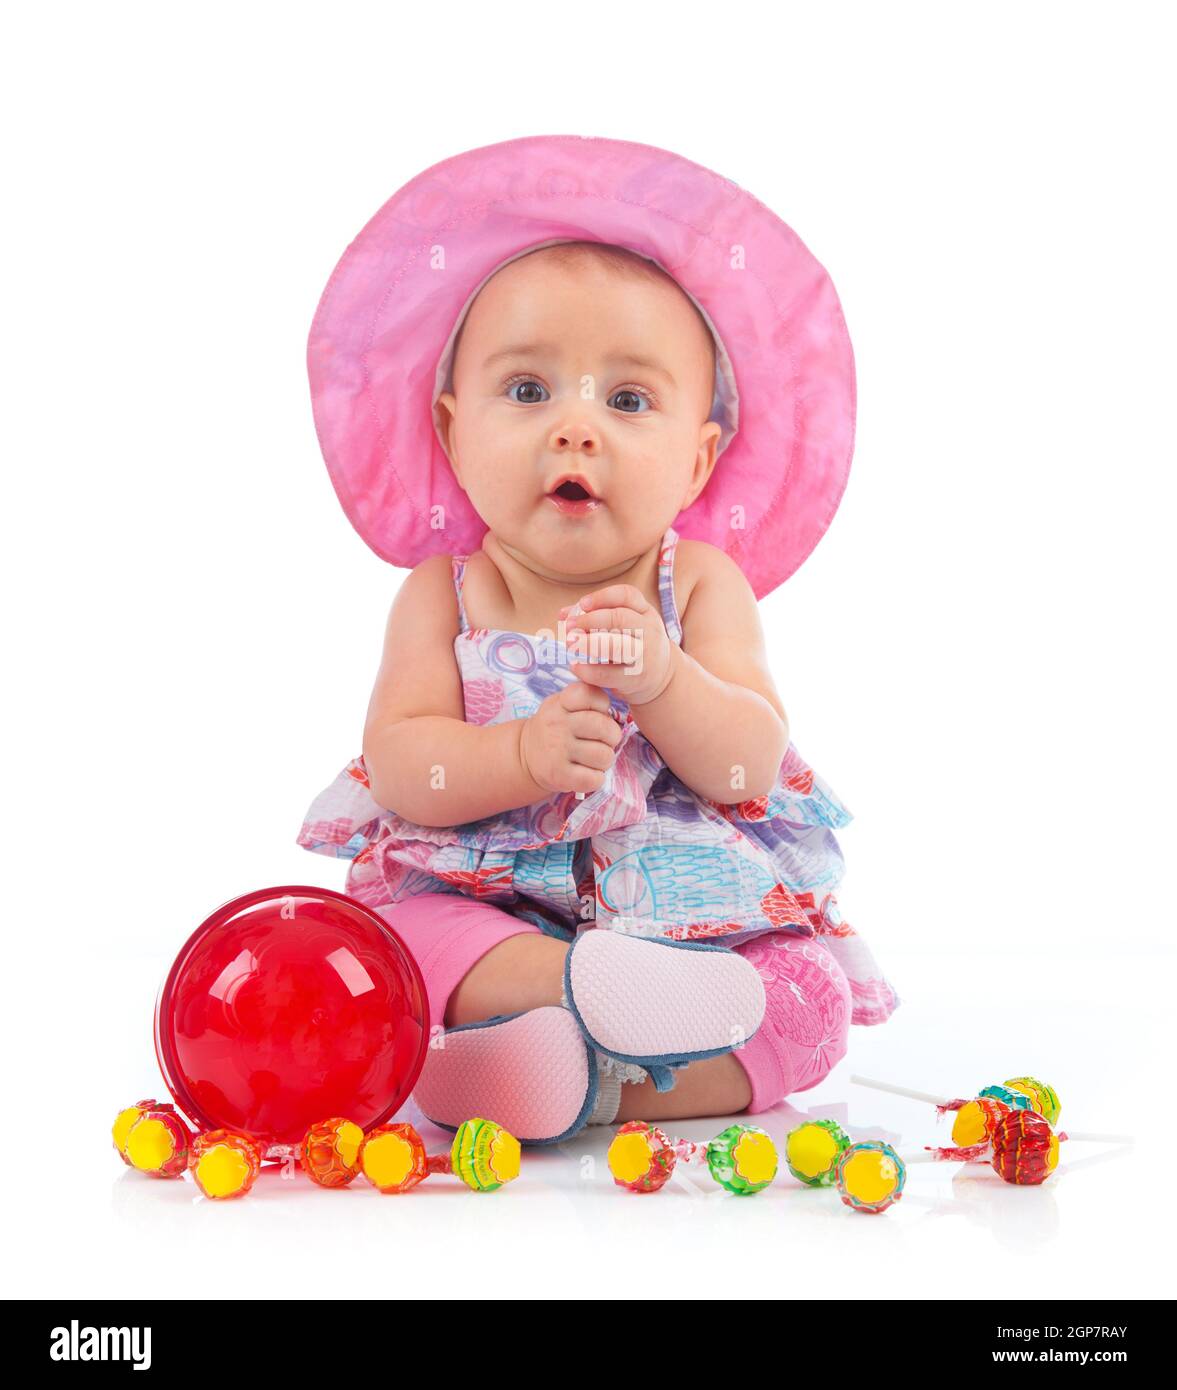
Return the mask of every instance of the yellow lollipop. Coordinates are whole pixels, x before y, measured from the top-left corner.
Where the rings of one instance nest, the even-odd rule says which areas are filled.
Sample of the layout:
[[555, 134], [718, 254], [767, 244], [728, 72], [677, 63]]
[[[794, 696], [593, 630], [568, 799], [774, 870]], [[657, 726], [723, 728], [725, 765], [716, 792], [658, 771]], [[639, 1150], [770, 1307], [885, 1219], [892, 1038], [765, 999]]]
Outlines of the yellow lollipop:
[[856, 1210], [872, 1213], [882, 1212], [902, 1197], [906, 1171], [905, 1163], [891, 1146], [881, 1141], [864, 1141], [852, 1145], [842, 1153], [837, 1163], [836, 1182], [843, 1202]]
[[849, 1138], [834, 1120], [808, 1121], [792, 1130], [787, 1136], [785, 1150], [786, 1164], [793, 1176], [810, 1187], [833, 1185], [838, 1161], [850, 1144]]
[[201, 1134], [192, 1146], [189, 1162], [189, 1169], [196, 1184], [205, 1197], [215, 1200], [226, 1200], [245, 1195], [251, 1188], [260, 1170], [261, 1158], [259, 1147], [250, 1136], [224, 1129]]

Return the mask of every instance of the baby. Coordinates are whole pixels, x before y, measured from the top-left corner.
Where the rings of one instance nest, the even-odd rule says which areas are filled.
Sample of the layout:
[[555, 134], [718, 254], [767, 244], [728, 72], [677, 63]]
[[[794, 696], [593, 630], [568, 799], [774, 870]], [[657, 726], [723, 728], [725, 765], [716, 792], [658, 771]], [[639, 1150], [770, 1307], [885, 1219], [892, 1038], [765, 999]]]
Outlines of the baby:
[[[476, 288], [438, 366], [432, 423], [458, 486], [486, 530], [470, 554], [435, 553], [415, 565], [395, 597], [358, 758], [312, 807], [300, 838], [306, 847], [353, 858], [348, 891], [380, 910], [416, 956], [427, 981], [435, 1037], [414, 1097], [427, 1117], [451, 1129], [476, 1112], [499, 1121], [526, 1143], [556, 1143], [588, 1123], [758, 1112], [819, 1081], [845, 1052], [849, 1021], [882, 1022], [897, 1002], [832, 898], [842, 861], [830, 830], [850, 816], [791, 746], [785, 712], [768, 669], [754, 589], [737, 562], [717, 544], [680, 538], [673, 525], [705, 492], [732, 432], [731, 359], [696, 301], [655, 261], [610, 242], [568, 238], [514, 254]], [[842, 962], [818, 940], [851, 948]]]

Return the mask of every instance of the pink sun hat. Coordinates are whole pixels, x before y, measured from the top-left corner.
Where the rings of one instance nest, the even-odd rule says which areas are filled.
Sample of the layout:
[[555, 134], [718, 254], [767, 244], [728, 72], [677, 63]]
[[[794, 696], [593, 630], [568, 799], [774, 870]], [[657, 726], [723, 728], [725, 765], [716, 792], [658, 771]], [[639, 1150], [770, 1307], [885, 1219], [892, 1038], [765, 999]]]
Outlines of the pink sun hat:
[[624, 247], [658, 263], [699, 306], [716, 342], [716, 382], [711, 418], [721, 423], [720, 455], [703, 493], [672, 523], [682, 537], [704, 540], [729, 553], [761, 599], [794, 573], [828, 528], [844, 491], [853, 451], [856, 399], [853, 355], [838, 296], [826, 271], [782, 219], [735, 183], [676, 154], [637, 142], [564, 135], [527, 137], [467, 151], [424, 170], [391, 197], [346, 248], [321, 297], [308, 340], [308, 365], [316, 430], [333, 484], [349, 519], [370, 548], [393, 565], [410, 568], [434, 554], [464, 554], [477, 549], [487, 528], [457, 483], [437, 432], [434, 402], [447, 385], [456, 333], [479, 288], [504, 264], [542, 245], [585, 239]]

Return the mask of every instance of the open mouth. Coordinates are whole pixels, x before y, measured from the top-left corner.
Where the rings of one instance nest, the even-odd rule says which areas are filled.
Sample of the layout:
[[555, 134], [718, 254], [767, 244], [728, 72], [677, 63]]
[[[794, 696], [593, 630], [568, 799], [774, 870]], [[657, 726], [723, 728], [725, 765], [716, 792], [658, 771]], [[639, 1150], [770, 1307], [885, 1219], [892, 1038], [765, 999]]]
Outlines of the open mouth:
[[587, 514], [601, 505], [601, 500], [583, 483], [573, 478], [565, 478], [546, 496], [556, 508], [566, 515], [580, 515]]

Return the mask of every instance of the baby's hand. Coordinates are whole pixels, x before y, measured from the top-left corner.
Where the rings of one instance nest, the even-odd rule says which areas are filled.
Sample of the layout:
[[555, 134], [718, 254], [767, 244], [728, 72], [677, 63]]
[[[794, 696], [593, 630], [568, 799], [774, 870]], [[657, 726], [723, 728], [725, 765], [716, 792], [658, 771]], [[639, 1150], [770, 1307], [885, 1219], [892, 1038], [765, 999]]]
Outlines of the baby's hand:
[[634, 585], [606, 586], [579, 599], [576, 604], [561, 610], [561, 616], [571, 613], [566, 630], [568, 649], [583, 656], [583, 661], [571, 663], [578, 678], [590, 685], [608, 687], [635, 707], [658, 697], [669, 681], [671, 673], [671, 642], [661, 615]]
[[534, 781], [548, 792], [574, 791], [581, 795], [599, 790], [614, 759], [623, 732], [611, 714], [608, 696], [577, 680], [545, 699], [536, 712], [523, 722], [520, 738], [520, 752], [525, 768]]

